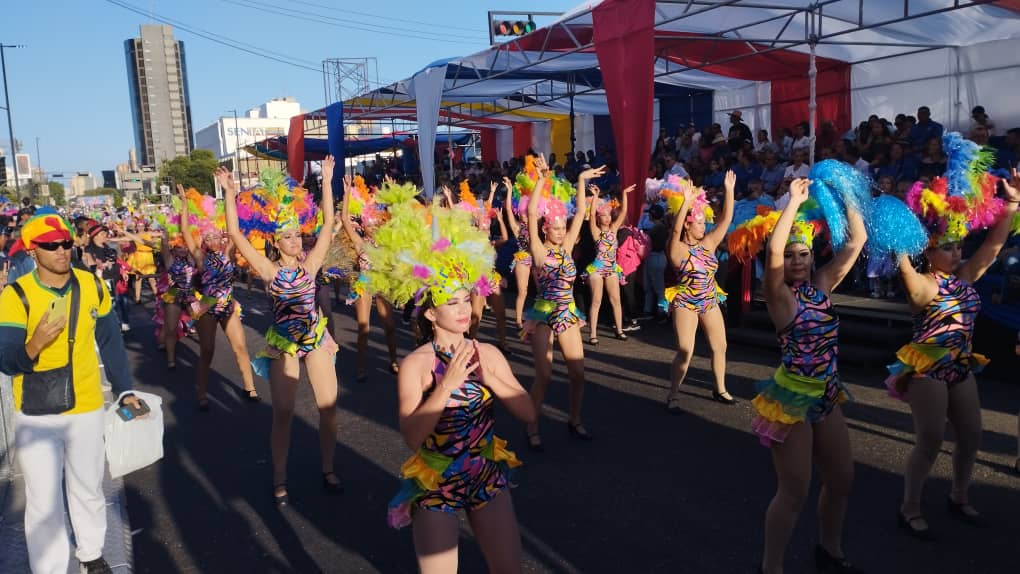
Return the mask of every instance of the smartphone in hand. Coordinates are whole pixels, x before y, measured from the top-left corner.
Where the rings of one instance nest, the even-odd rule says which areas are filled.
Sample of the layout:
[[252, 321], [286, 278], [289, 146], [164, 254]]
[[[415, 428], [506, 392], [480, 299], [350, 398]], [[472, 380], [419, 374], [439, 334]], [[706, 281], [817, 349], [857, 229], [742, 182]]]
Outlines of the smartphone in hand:
[[59, 297], [51, 301], [48, 310], [48, 322], [58, 322], [61, 320], [66, 320], [68, 315], [67, 306], [67, 301], [65, 297]]

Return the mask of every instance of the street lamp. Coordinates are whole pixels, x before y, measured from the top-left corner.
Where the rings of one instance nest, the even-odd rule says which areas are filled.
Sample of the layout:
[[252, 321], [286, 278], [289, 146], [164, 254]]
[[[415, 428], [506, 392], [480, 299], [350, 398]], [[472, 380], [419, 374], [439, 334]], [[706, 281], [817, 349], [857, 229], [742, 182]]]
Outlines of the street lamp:
[[5, 107], [7, 118], [10, 141], [11, 152], [11, 156], [14, 168], [14, 174], [15, 188], [20, 199], [20, 186], [17, 159], [17, 153], [12, 124], [12, 117], [8, 89], [4, 51], [7, 48], [22, 48], [26, 46], [22, 45], [8, 45], [0, 43], [0, 69], [2, 69], [5, 97]]
[[240, 155], [240, 144], [239, 140], [240, 134], [238, 126], [238, 118], [236, 109], [226, 111], [233, 114], [235, 126], [235, 156], [234, 161], [238, 176], [237, 178], [238, 186], [243, 186], [241, 178]]

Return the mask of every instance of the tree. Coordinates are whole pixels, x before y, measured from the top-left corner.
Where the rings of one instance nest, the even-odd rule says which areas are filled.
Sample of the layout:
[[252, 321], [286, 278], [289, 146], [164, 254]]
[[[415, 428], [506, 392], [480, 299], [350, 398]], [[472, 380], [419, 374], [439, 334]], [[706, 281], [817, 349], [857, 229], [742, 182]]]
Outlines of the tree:
[[49, 181], [48, 185], [50, 197], [55, 206], [66, 206], [65, 186], [62, 183], [54, 181]]
[[159, 181], [171, 180], [173, 185], [180, 184], [186, 188], [194, 188], [206, 195], [214, 195], [213, 173], [219, 165], [213, 153], [208, 150], [194, 150], [190, 156], [181, 156], [165, 162], [160, 166]]

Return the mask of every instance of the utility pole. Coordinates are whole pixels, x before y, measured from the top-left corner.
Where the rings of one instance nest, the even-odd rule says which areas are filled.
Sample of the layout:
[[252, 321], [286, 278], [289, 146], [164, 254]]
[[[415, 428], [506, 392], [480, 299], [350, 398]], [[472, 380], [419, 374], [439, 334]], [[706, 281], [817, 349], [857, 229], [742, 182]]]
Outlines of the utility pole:
[[11, 153], [11, 157], [13, 164], [15, 188], [20, 199], [20, 186], [18, 168], [16, 155], [17, 154], [12, 123], [12, 115], [9, 96], [5, 61], [4, 52], [5, 48], [23, 48], [23, 45], [8, 45], [0, 43], [0, 69], [2, 69], [2, 74], [5, 96], [5, 107], [7, 118], [10, 141]]

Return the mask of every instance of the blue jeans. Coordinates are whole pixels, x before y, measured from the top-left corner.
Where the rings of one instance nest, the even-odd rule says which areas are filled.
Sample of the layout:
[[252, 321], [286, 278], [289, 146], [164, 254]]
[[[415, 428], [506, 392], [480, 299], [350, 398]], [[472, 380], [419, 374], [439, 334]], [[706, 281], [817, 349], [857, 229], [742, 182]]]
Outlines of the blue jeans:
[[[114, 304], [115, 310], [122, 324], [129, 324], [129, 319], [130, 299], [129, 295], [126, 294], [122, 295], [114, 295]], [[158, 300], [156, 304], [159, 304]]]
[[664, 296], [665, 280], [664, 276], [667, 263], [666, 257], [663, 252], [652, 252], [645, 260], [643, 264], [643, 275], [645, 292], [644, 307], [644, 311], [647, 315], [653, 313], [657, 306]]

